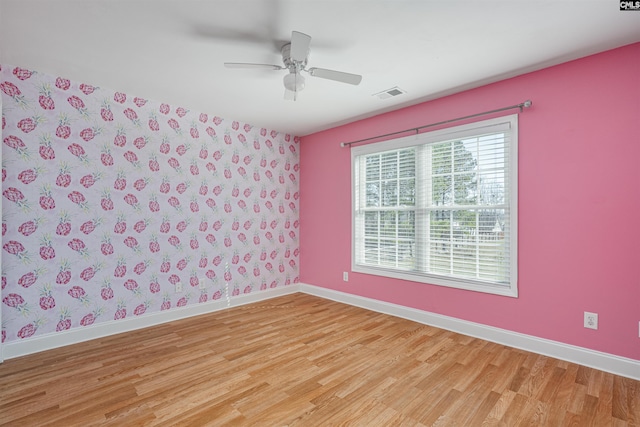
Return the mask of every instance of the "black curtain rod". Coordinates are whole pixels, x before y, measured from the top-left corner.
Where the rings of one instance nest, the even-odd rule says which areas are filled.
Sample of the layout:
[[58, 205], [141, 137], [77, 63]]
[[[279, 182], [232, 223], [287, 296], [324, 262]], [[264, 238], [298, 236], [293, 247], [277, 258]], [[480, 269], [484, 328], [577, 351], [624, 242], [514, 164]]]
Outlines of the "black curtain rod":
[[349, 142], [344, 142], [340, 143], [340, 147], [350, 146], [350, 145], [363, 142], [396, 135], [412, 131], [419, 133], [419, 131], [425, 128], [441, 125], [453, 122], [472, 118], [480, 116], [517, 108], [522, 112], [524, 108], [529, 108], [533, 104], [530, 99], [519, 104], [479, 113], [447, 120], [439, 122], [403, 130], [385, 134], [366, 138]]

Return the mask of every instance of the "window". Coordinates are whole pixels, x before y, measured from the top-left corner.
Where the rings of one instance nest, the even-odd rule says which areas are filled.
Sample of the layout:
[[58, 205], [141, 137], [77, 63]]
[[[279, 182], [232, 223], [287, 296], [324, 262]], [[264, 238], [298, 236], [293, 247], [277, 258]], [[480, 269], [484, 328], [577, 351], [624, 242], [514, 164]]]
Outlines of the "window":
[[442, 130], [352, 148], [353, 231], [352, 238], [352, 271], [509, 296], [517, 296], [517, 114]]

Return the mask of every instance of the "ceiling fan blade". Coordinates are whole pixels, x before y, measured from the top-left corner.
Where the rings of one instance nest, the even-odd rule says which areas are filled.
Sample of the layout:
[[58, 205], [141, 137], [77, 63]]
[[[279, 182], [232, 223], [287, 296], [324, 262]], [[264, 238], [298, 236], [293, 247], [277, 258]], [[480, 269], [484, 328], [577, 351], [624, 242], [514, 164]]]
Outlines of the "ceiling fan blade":
[[331, 70], [321, 68], [317, 68], [313, 67], [308, 70], [309, 74], [313, 76], [336, 81], [349, 84], [356, 85], [360, 83], [362, 79], [361, 75], [354, 74]]
[[278, 65], [268, 64], [246, 63], [233, 63], [227, 62], [223, 64], [227, 68], [231, 68], [254, 69], [263, 69], [278, 70], [282, 70], [285, 68]]
[[300, 32], [294, 31], [292, 32], [290, 53], [291, 57], [294, 61], [304, 62], [307, 58], [309, 51], [310, 44], [311, 40], [311, 36]]

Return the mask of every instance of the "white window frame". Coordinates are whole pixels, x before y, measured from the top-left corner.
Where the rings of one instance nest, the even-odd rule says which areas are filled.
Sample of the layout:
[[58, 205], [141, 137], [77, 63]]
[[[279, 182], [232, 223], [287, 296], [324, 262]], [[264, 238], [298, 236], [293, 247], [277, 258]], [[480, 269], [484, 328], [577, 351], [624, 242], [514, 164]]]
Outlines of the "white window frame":
[[[510, 115], [415, 135], [375, 143], [351, 147], [351, 189], [352, 199], [351, 268], [353, 272], [368, 274], [392, 278], [505, 296], [518, 297], [518, 257], [518, 211], [518, 114]], [[508, 164], [509, 176], [509, 198], [508, 203], [510, 228], [509, 232], [510, 242], [510, 276], [507, 284], [500, 284], [491, 282], [427, 273], [402, 270], [384, 267], [377, 267], [357, 264], [356, 250], [360, 246], [356, 240], [358, 232], [356, 214], [358, 204], [356, 186], [361, 178], [356, 176], [356, 162], [359, 156], [427, 144], [431, 144], [476, 136], [486, 131], [486, 128], [499, 128], [504, 126], [510, 134]], [[416, 220], [416, 234], [425, 235], [419, 229], [421, 222]], [[416, 199], [416, 207], [421, 202]], [[416, 253], [421, 251], [416, 247]], [[422, 261], [418, 259], [418, 264]]]

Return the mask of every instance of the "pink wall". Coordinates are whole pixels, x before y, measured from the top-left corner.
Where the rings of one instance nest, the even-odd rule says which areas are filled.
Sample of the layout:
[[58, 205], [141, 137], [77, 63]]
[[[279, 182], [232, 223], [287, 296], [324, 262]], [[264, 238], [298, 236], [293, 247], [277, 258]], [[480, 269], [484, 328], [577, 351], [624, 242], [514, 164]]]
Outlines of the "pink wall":
[[[3, 197], [2, 240], [2, 340], [9, 342], [127, 318], [190, 306], [225, 297], [226, 290], [233, 296], [287, 285], [298, 281], [298, 140], [292, 136], [176, 106], [142, 99], [135, 96], [5, 64], [0, 68], [0, 92], [3, 101], [2, 122], [2, 193]], [[183, 282], [183, 293], [175, 292], [176, 282]]]
[[[638, 325], [640, 318], [640, 228], [638, 218], [640, 207], [640, 137], [638, 131], [640, 108], [640, 43], [638, 43], [479, 88], [304, 137], [301, 143], [301, 282], [428, 311], [638, 360], [640, 356]], [[519, 298], [504, 297], [355, 273], [350, 273], [349, 282], [342, 282], [342, 271], [350, 271], [350, 151], [338, 143], [516, 104], [528, 99], [533, 100], [533, 107], [523, 112], [519, 120]], [[599, 312], [600, 330], [583, 329], [583, 311]]]

